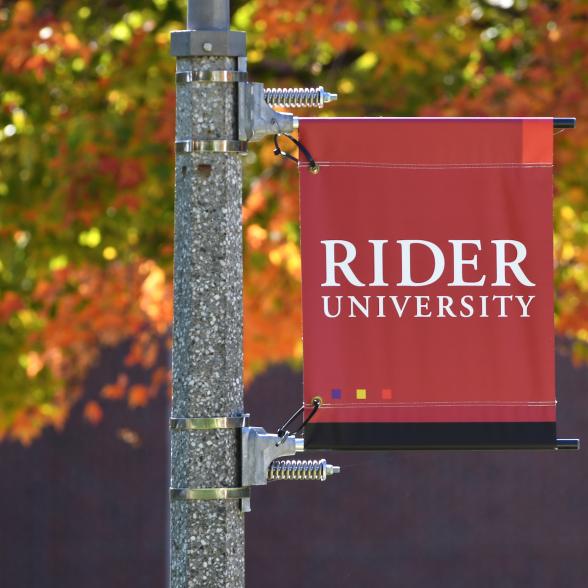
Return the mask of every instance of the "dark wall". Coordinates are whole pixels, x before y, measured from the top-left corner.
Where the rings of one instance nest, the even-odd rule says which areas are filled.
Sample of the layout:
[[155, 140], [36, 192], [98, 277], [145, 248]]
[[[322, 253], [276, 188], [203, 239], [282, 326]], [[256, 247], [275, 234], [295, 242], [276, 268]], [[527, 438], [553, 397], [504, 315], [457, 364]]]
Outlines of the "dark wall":
[[[95, 427], [83, 422], [80, 406], [75, 409], [63, 433], [49, 432], [27, 449], [13, 443], [0, 443], [0, 588], [153, 588], [165, 586], [167, 571], [166, 543], [167, 537], [168, 401], [163, 391], [146, 409], [129, 410], [122, 402], [101, 403], [105, 410], [103, 422]], [[122, 365], [123, 350], [104, 352], [100, 365], [89, 376], [88, 390], [90, 397], [97, 396], [103, 384], [113, 382]], [[139, 383], [144, 375], [135, 371], [133, 379]]]
[[[254, 491], [253, 511], [247, 518], [247, 576], [250, 586], [292, 588], [303, 586], [321, 586], [347, 588], [369, 585], [420, 588], [585, 588], [588, 584], [588, 450], [577, 452], [480, 452], [316, 453], [343, 467], [340, 475], [323, 482], [277, 482]], [[275, 368], [256, 381], [249, 396], [249, 409], [258, 424], [274, 429], [299, 405], [300, 377], [283, 368]], [[559, 437], [583, 436], [588, 442], [588, 369], [574, 370], [566, 357], [558, 357]]]
[[[279, 482], [253, 490], [253, 512], [247, 515], [247, 581], [254, 588], [349, 587], [363, 585], [421, 588], [524, 588], [585, 588], [588, 575], [588, 502], [587, 451], [574, 452], [325, 454], [332, 463], [343, 465], [343, 473], [323, 483]], [[0, 588], [164, 588], [167, 574], [167, 401], [163, 393], [146, 408], [130, 410], [118, 403], [106, 404], [105, 419], [97, 428], [84, 424], [78, 408], [63, 433], [48, 432], [28, 449], [11, 443], [0, 444]], [[254, 415], [253, 423], [273, 430], [300, 404], [300, 375], [278, 365], [256, 380], [247, 395], [248, 410]], [[588, 436], [588, 368], [574, 370], [566, 357], [558, 358], [559, 436]], [[122, 353], [107, 352], [90, 379], [89, 392], [95, 396], [103, 383], [111, 381], [121, 364]], [[144, 375], [136, 372], [133, 378], [139, 382]]]

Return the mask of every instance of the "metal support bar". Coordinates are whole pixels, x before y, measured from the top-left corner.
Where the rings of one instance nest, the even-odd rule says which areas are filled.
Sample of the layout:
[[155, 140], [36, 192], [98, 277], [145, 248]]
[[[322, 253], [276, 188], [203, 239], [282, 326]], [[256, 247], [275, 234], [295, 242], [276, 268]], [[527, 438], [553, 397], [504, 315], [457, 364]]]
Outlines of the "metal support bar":
[[553, 118], [553, 125], [555, 129], [571, 129], [576, 127], [576, 118]]
[[[414, 444], [370, 447], [369, 450], [376, 451], [431, 451], [435, 452], [458, 451], [519, 451], [523, 450], [528, 451], [545, 451], [576, 450], [580, 450], [580, 439], [556, 439], [554, 443], [528, 444], [508, 444], [492, 445], [488, 444], [482, 445], [468, 445], [468, 446], [456, 444], [448, 445], [433, 445], [425, 443], [420, 445]], [[343, 450], [356, 449], [352, 447], [344, 447]]]
[[555, 450], [580, 450], [580, 439], [557, 439]]

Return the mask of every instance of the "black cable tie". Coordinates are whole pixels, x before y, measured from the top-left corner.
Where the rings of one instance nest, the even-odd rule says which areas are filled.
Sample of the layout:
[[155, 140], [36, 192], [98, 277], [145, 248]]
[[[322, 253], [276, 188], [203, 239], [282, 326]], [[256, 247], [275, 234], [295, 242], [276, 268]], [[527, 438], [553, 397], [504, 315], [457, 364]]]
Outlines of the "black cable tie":
[[309, 171], [314, 174], [318, 173], [320, 168], [306, 147], [299, 141], [291, 135], [282, 131], [281, 133], [274, 135], [274, 146], [275, 144], [274, 154], [290, 160], [298, 164], [301, 161], [289, 153], [281, 149], [279, 142], [279, 137], [284, 136], [294, 143], [305, 156], [309, 164]]
[[284, 436], [287, 432], [287, 427], [302, 413], [304, 409], [304, 405], [296, 411], [282, 426], [278, 428], [277, 434], [280, 438]]
[[290, 435], [296, 435], [301, 432], [308, 423], [314, 416], [320, 407], [321, 403], [320, 398], [314, 398], [312, 402], [313, 408], [308, 417], [304, 419], [301, 425], [294, 433], [290, 433], [287, 428], [304, 410], [304, 404], [277, 430], [277, 434], [280, 440], [279, 445]]
[[314, 416], [320, 407], [321, 403], [320, 399], [316, 398], [314, 398], [312, 402], [313, 404], [313, 408], [309, 415], [303, 422], [297, 431], [296, 431], [292, 434], [296, 435], [300, 432], [301, 432]]

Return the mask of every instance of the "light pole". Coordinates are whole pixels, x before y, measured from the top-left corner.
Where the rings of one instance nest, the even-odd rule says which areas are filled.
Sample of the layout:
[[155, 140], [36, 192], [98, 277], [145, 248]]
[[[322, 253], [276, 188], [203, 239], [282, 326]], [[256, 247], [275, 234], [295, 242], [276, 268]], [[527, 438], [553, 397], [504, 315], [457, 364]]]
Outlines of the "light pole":
[[[242, 358], [242, 165], [238, 135], [238, 86], [229, 80], [216, 83], [212, 72], [237, 72], [245, 63], [245, 34], [229, 31], [229, 0], [190, 0], [188, 8], [188, 30], [172, 33], [172, 54], [177, 57], [177, 71], [186, 75], [178, 76], [176, 118], [175, 228], [172, 416], [174, 420], [232, 417], [243, 413]], [[178, 493], [171, 495], [171, 588], [244, 587], [244, 519], [239, 500], [186, 500]], [[236, 428], [206, 428], [172, 427], [171, 486], [175, 488], [236, 488], [240, 486], [239, 437]]]
[[263, 84], [247, 81], [245, 33], [230, 31], [229, 0], [189, 0], [187, 30], [172, 33], [172, 53], [177, 59], [175, 246], [174, 263], [173, 390], [171, 426], [171, 588], [239, 588], [244, 586], [244, 511], [249, 510], [250, 488], [274, 480], [322, 480], [340, 470], [322, 460], [277, 461], [303, 450], [303, 440], [288, 433], [268, 434], [263, 428], [246, 426], [243, 410], [242, 371], [242, 299], [243, 279], [241, 214], [242, 192], [242, 153], [246, 153], [248, 142], [293, 131], [297, 121], [292, 114], [274, 111], [272, 106], [319, 107], [337, 98], [322, 88], [276, 88], [264, 91]]

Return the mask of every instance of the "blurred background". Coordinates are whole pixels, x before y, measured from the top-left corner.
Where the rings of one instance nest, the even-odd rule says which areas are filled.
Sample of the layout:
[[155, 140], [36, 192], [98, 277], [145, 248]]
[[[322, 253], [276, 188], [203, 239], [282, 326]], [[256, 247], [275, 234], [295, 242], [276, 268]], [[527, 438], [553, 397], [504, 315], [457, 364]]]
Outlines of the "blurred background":
[[[169, 31], [184, 28], [185, 0], [0, 1], [0, 587], [164, 587], [167, 573], [167, 444], [173, 243], [174, 60], [169, 54]], [[578, 127], [555, 136], [554, 256], [560, 437], [582, 436], [588, 429], [588, 242], [588, 5], [585, 1], [469, 0], [322, 0], [232, 0], [234, 28], [247, 32], [250, 79], [272, 86], [324, 86], [340, 99], [323, 111], [297, 112], [314, 116], [577, 116]], [[587, 480], [584, 454], [519, 453], [513, 454], [335, 454], [331, 461], [344, 465], [344, 475], [324, 485], [278, 484], [256, 491], [248, 523], [247, 572], [250, 586], [353, 586], [365, 582], [414, 587], [583, 587], [588, 573]], [[257, 424], [273, 429], [299, 405], [301, 396], [301, 326], [297, 170], [274, 156], [271, 140], [255, 145], [245, 159], [246, 187], [244, 194], [246, 400]]]

